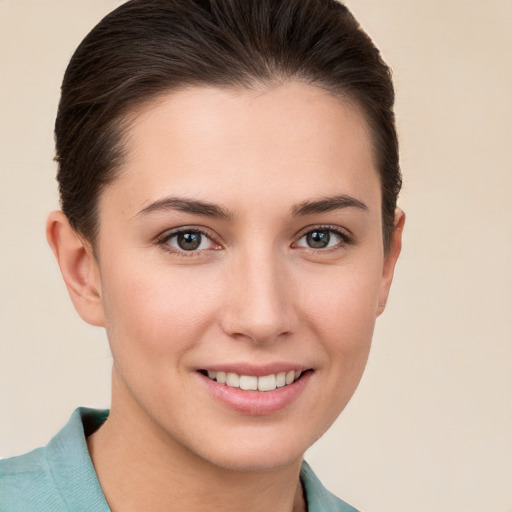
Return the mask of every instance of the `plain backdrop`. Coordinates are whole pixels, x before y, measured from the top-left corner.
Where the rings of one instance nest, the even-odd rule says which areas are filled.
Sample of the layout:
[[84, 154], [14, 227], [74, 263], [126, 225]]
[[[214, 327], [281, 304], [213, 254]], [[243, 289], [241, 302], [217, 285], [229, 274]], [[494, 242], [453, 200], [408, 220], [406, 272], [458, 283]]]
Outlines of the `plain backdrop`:
[[[387, 310], [378, 322], [373, 349], [360, 389], [335, 425], [308, 453], [308, 460], [328, 488], [365, 512], [512, 512], [512, 197], [512, 0], [346, 0], [394, 70], [404, 187], [400, 203], [408, 215], [403, 251]], [[67, 420], [75, 406], [108, 407], [111, 358], [103, 331], [84, 324], [74, 311], [44, 236], [45, 215], [58, 205], [53, 157], [53, 125], [62, 74], [75, 47], [98, 20], [121, 2], [110, 0], [0, 0], [0, 456], [14, 455], [46, 443]]]

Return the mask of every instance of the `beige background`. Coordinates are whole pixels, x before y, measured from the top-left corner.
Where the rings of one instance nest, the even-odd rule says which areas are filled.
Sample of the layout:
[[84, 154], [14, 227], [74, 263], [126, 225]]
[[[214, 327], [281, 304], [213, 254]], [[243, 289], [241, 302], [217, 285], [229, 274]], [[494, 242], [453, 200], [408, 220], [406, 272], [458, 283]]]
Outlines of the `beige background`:
[[[346, 1], [394, 69], [398, 96], [397, 111], [405, 185], [400, 204], [408, 212], [405, 247], [387, 312], [378, 322], [373, 351], [365, 376], [356, 396], [331, 431], [310, 450], [308, 459], [330, 489], [366, 512], [455, 512], [512, 512], [512, 200], [512, 0], [350, 0]], [[47, 442], [78, 405], [108, 407], [110, 356], [103, 331], [85, 325], [73, 310], [43, 235], [46, 214], [57, 205], [52, 129], [61, 77], [72, 51], [94, 23], [120, 2], [112, 0], [0, 0], [0, 456], [11, 456]]]

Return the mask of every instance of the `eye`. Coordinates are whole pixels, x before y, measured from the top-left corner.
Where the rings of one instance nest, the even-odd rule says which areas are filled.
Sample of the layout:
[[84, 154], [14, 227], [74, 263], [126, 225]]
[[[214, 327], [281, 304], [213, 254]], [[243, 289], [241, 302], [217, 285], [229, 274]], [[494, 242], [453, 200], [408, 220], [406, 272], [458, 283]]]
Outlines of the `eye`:
[[295, 245], [299, 247], [304, 247], [312, 249], [326, 249], [338, 246], [348, 242], [348, 236], [341, 232], [332, 228], [316, 228], [302, 235]]
[[159, 242], [161, 245], [166, 246], [167, 250], [171, 249], [174, 252], [195, 252], [204, 250], [215, 249], [218, 247], [204, 232], [196, 229], [186, 229], [165, 235]]

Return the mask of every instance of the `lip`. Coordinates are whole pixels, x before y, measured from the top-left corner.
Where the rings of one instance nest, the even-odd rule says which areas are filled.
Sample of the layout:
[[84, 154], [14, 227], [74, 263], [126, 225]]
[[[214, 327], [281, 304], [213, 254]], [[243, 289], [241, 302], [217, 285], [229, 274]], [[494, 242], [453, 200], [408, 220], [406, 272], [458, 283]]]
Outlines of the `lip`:
[[313, 373], [311, 369], [299, 366], [289, 365], [273, 365], [255, 368], [250, 365], [242, 365], [230, 366], [223, 365], [216, 367], [208, 367], [208, 370], [233, 372], [244, 375], [263, 376], [288, 370], [298, 370], [304, 372], [298, 380], [286, 386], [270, 391], [250, 391], [232, 387], [214, 381], [198, 371], [196, 373], [202, 384], [206, 386], [211, 396], [217, 401], [231, 409], [243, 414], [258, 416], [267, 415], [279, 412], [293, 403], [302, 393], [308, 384]]
[[257, 377], [280, 373], [284, 372], [287, 373], [290, 371], [299, 371], [303, 372], [312, 368], [307, 366], [288, 363], [274, 363], [263, 365], [256, 365], [245, 363], [238, 363], [236, 364], [232, 364], [210, 365], [200, 368], [201, 370], [210, 371], [220, 371], [228, 373], [236, 373], [240, 375], [248, 375]]

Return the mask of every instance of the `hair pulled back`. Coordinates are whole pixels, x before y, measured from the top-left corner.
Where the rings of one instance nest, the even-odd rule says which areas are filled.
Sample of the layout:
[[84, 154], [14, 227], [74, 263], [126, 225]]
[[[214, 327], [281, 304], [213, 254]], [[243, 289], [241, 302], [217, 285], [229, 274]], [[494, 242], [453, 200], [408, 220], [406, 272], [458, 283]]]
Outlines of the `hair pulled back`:
[[123, 163], [123, 124], [129, 114], [158, 95], [187, 85], [250, 88], [257, 84], [270, 85], [294, 79], [319, 86], [357, 105], [366, 118], [371, 130], [376, 162], [381, 182], [384, 247], [388, 248], [393, 226], [397, 198], [401, 185], [397, 138], [393, 111], [394, 93], [390, 72], [371, 40], [344, 5], [335, 0], [131, 0], [111, 12], [89, 33], [76, 50], [65, 73], [55, 127], [57, 174], [62, 208], [74, 229], [94, 245], [98, 227], [97, 202], [102, 189], [114, 180]]

